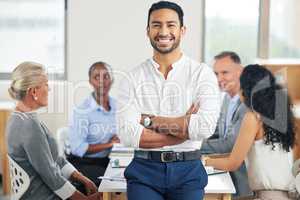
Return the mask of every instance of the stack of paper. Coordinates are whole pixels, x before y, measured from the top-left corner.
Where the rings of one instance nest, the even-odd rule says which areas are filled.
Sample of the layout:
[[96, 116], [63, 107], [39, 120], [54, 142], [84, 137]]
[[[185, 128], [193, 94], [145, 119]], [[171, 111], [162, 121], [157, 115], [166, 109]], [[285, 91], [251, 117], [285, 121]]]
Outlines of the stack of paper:
[[134, 152], [134, 148], [128, 147], [123, 146], [125, 145], [118, 143], [116, 143], [113, 145], [112, 152], [117, 153], [132, 153]]
[[226, 173], [226, 171], [214, 169], [213, 167], [209, 166], [205, 166], [205, 169], [208, 175], [220, 174], [221, 173]]
[[111, 152], [109, 157], [111, 158], [116, 157], [133, 157], [134, 149], [135, 148], [125, 147], [124, 145], [120, 144], [114, 144]]

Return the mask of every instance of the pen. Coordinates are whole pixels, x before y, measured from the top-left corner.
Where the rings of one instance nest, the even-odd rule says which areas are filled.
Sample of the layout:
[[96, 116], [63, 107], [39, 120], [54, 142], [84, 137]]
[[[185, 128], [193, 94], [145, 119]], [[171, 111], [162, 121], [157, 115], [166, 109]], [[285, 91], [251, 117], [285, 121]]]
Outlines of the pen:
[[218, 171], [220, 172], [216, 172], [208, 173], [208, 176], [221, 174], [226, 173], [228, 172], [226, 171]]
[[126, 179], [121, 177], [111, 177], [101, 176], [97, 178], [99, 179], [113, 181], [126, 181]]

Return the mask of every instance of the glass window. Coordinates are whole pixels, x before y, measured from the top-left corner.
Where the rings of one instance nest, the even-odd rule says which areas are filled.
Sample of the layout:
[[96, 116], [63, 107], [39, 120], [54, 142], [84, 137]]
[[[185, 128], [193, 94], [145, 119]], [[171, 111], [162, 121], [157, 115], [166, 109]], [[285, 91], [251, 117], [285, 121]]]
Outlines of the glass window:
[[204, 54], [205, 62], [211, 63], [214, 56], [222, 51], [227, 50], [234, 51], [240, 55], [243, 64], [247, 64], [253, 62], [257, 55], [258, 26], [259, 18], [259, 0], [228, 0], [224, 1], [216, 0], [207, 0], [205, 3], [205, 41]]
[[300, 12], [300, 0], [284, 0], [286, 1], [278, 0], [271, 0], [270, 13], [270, 25], [269, 48], [269, 58], [300, 58], [300, 28], [299, 24]]
[[41, 63], [45, 65], [49, 73], [57, 73], [63, 75], [64, 71], [65, 43], [65, 35], [64, 30], [65, 24], [64, 20], [65, 16], [64, 9], [64, 0], [0, 0], [0, 6], [1, 10], [0, 15], [0, 53], [1, 57], [0, 62], [0, 73], [10, 73], [15, 66], [24, 61], [33, 61]]

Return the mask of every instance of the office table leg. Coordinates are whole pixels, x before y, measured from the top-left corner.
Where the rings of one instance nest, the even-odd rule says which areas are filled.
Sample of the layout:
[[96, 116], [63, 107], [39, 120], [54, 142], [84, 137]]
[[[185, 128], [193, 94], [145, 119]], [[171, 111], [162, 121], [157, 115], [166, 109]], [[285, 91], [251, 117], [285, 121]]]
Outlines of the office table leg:
[[112, 193], [110, 192], [103, 192], [103, 200], [112, 200]]
[[[8, 195], [11, 193], [10, 180], [10, 175], [9, 164], [7, 154], [7, 146], [5, 134], [6, 124], [7, 120], [9, 116], [10, 112], [6, 110], [0, 110], [0, 165], [2, 165], [2, 174], [3, 178], [2, 181], [3, 193], [4, 195]], [[1, 190], [0, 192], [1, 194]]]
[[231, 200], [231, 194], [223, 194], [222, 196], [222, 200]]

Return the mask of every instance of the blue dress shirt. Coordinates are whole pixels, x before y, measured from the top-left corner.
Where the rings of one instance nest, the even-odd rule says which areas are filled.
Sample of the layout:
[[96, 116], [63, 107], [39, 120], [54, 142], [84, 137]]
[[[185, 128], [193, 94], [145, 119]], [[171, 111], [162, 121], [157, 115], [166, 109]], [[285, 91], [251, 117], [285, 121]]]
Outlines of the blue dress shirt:
[[229, 126], [230, 126], [233, 115], [236, 110], [238, 106], [239, 95], [237, 94], [233, 97], [231, 97], [228, 95], [225, 97], [231, 99], [229, 100], [228, 109], [226, 115], [225, 127], [223, 137], [225, 138], [227, 134], [226, 135]]
[[108, 143], [113, 136], [116, 135], [116, 120], [115, 116], [116, 110], [116, 103], [113, 98], [109, 97], [110, 110], [106, 111], [103, 107], [96, 102], [92, 94], [87, 98], [78, 106], [73, 110], [73, 114], [70, 123], [69, 138], [71, 150], [72, 154], [81, 157], [95, 157], [102, 158], [108, 156], [110, 149], [105, 150], [94, 154], [86, 154], [89, 144], [101, 144]]

